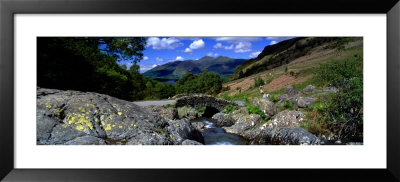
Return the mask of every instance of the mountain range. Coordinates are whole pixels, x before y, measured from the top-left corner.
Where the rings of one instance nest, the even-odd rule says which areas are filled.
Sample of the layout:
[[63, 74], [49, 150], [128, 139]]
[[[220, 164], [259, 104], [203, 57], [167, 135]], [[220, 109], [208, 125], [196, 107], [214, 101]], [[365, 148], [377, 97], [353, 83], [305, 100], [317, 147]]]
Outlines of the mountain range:
[[177, 80], [187, 72], [192, 72], [190, 73], [196, 74], [200, 73], [206, 69], [210, 71], [218, 73], [223, 76], [226, 75], [232, 75], [235, 71], [236, 67], [240, 65], [246, 61], [246, 59], [239, 59], [231, 58], [223, 56], [215, 57], [205, 56], [198, 60], [194, 60], [176, 61], [167, 63], [163, 65], [160, 65], [144, 73], [143, 72], [143, 76], [148, 77], [153, 79], [166, 80]]

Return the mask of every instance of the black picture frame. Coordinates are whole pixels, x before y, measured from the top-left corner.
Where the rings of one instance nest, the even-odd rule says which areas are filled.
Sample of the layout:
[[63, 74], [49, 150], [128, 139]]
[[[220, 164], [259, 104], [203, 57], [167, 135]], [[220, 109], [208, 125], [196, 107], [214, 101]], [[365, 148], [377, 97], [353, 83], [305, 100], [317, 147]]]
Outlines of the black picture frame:
[[[400, 76], [399, 67], [400, 42], [399, 31], [400, 3], [396, 0], [381, 1], [361, 0], [304, 0], [300, 1], [286, 0], [218, 0], [199, 0], [195, 1], [181, 0], [96, 0], [14, 0], [0, 0], [0, 128], [0, 179], [7, 181], [162, 181], [252, 181], [259, 180], [292, 181], [400, 181], [400, 142], [399, 105], [400, 101], [398, 95], [400, 86], [399, 81]], [[71, 14], [104, 13], [238, 13], [311, 13], [317, 14], [322, 13], [378, 13], [387, 15], [387, 169], [382, 169], [104, 169], [100, 170], [90, 169], [14, 169], [14, 51], [14, 14], [25, 14], [27, 13], [66, 13]]]

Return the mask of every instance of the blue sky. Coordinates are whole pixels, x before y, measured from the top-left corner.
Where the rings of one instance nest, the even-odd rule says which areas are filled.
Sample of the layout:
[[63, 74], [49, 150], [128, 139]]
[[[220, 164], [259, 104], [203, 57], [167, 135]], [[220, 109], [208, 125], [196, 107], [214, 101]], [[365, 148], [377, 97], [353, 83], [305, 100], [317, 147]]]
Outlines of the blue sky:
[[[289, 37], [148, 37], [147, 40], [143, 58], [138, 64], [140, 65], [140, 72], [142, 73], [158, 65], [165, 64], [172, 61], [195, 60], [199, 59], [205, 56], [213, 56], [211, 57], [225, 56], [233, 58], [238, 58], [247, 59], [256, 57], [264, 48], [265, 46], [275, 44], [279, 42], [291, 38]], [[130, 60], [120, 62], [120, 64], [126, 64], [129, 68], [131, 65]]]

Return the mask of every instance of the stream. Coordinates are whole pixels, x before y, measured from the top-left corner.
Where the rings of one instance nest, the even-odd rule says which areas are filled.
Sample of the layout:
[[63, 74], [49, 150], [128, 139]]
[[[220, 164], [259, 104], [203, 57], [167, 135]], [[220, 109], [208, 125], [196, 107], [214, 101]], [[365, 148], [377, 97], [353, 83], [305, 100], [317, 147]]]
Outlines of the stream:
[[247, 141], [240, 136], [239, 135], [226, 133], [224, 129], [220, 127], [216, 127], [215, 124], [215, 120], [209, 117], [201, 117], [190, 121], [193, 122], [203, 122], [204, 124], [204, 133], [203, 131], [204, 143], [206, 145], [246, 145]]

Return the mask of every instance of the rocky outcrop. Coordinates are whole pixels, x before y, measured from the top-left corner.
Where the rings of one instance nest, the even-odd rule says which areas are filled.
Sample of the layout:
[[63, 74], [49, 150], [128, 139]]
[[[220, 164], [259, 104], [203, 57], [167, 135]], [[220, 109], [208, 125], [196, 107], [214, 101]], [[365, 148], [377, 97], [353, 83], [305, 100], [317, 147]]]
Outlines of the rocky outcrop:
[[218, 127], [225, 127], [223, 126], [227, 127], [232, 126], [235, 122], [235, 120], [227, 114], [222, 113], [218, 113], [214, 115], [213, 114], [212, 119], [216, 120], [215, 126], [216, 125]]
[[275, 115], [276, 111], [276, 107], [274, 103], [266, 99], [260, 98], [254, 98], [253, 102], [251, 103], [254, 105], [259, 106], [260, 110], [264, 112], [266, 116], [271, 117]]
[[241, 135], [245, 131], [252, 128], [257, 125], [262, 121], [262, 119], [259, 115], [253, 114], [247, 115], [249, 114], [234, 114], [230, 116], [233, 118], [231, 119], [235, 120], [235, 122], [232, 126], [224, 128], [227, 133], [231, 133]]
[[204, 143], [203, 137], [201, 132], [199, 131], [193, 126], [192, 125], [189, 120], [185, 118], [186, 119], [176, 120], [170, 120], [168, 121], [169, 127], [168, 125], [167, 130], [170, 134], [170, 136], [172, 140], [175, 144], [182, 144], [183, 141], [187, 139], [197, 141], [201, 143]]
[[191, 123], [193, 127], [197, 129], [198, 131], [203, 132], [205, 128], [205, 124], [202, 122], [193, 122]]
[[316, 145], [323, 144], [319, 138], [305, 130], [301, 128], [294, 128], [280, 127], [275, 128], [267, 128], [259, 130], [258, 129], [246, 131], [243, 135], [243, 137], [250, 141], [250, 144], [257, 145]]
[[167, 120], [172, 120], [178, 118], [178, 113], [177, 109], [172, 107], [166, 108], [164, 106], [156, 105], [152, 105], [150, 106], [146, 106], [145, 109], [149, 112], [156, 115], [160, 115], [162, 117]]
[[310, 97], [298, 97], [296, 103], [297, 106], [301, 108], [304, 108], [314, 105], [315, 99]]
[[307, 85], [302, 91], [303, 94], [312, 94], [314, 92], [315, 88], [313, 85]]
[[299, 93], [298, 90], [291, 86], [290, 86], [286, 88], [285, 94], [286, 94], [290, 97], [297, 95]]
[[103, 144], [108, 140], [118, 141], [121, 140], [127, 141], [127, 144], [175, 144], [170, 138], [166, 128], [168, 125], [167, 121], [159, 115], [154, 115], [131, 102], [125, 101], [101, 94], [88, 92], [70, 91], [62, 91], [60, 90], [37, 88], [37, 116], [36, 120], [37, 130], [37, 144], [71, 144], [75, 145], [92, 144]]
[[270, 122], [268, 126], [269, 128], [282, 127], [298, 127], [300, 123], [302, 123], [304, 119], [304, 115], [302, 112], [298, 111], [288, 110], [284, 110], [277, 114]]

